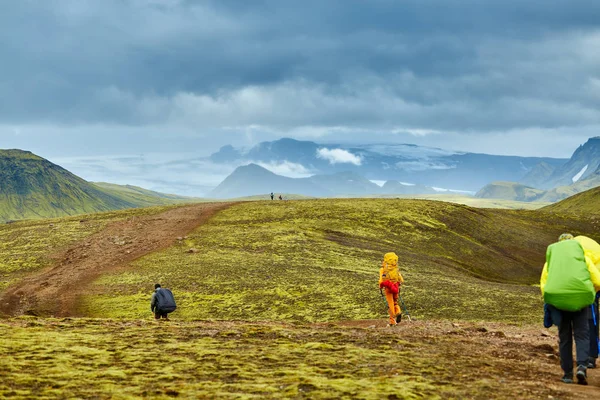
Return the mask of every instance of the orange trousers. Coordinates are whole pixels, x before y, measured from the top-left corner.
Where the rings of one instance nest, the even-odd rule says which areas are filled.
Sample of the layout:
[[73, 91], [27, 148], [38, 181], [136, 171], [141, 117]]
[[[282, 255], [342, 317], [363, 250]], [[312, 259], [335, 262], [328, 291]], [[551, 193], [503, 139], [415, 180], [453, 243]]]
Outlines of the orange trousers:
[[391, 325], [397, 325], [396, 319], [396, 315], [401, 314], [401, 310], [398, 304], [398, 294], [391, 293], [388, 288], [384, 288], [385, 297], [388, 304], [388, 311]]

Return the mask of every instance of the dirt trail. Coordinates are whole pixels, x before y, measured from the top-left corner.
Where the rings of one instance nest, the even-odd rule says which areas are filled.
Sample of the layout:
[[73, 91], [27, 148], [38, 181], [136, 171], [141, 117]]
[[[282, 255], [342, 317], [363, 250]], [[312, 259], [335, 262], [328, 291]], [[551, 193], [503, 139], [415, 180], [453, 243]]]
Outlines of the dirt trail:
[[217, 212], [232, 205], [234, 203], [205, 203], [175, 208], [159, 214], [149, 216], [133, 217], [110, 224], [103, 230], [70, 247], [65, 251], [55, 256], [56, 261], [52, 267], [28, 277], [6, 290], [0, 298], [2, 312], [11, 316], [27, 314], [37, 315], [74, 316], [77, 299], [87, 285], [102, 274], [116, 269], [152, 252], [167, 248], [173, 244], [177, 238], [184, 236], [206, 221]]
[[[588, 369], [588, 385], [566, 384], [559, 381], [562, 376], [559, 357], [557, 328], [546, 329], [535, 325], [512, 325], [497, 322], [439, 321], [402, 321], [396, 328], [387, 328], [385, 319], [378, 320], [340, 321], [336, 323], [321, 323], [314, 326], [336, 325], [351, 328], [373, 329], [375, 331], [384, 331], [415, 344], [435, 339], [440, 351], [446, 358], [443, 366], [448, 369], [456, 369], [455, 379], [460, 382], [464, 377], [461, 372], [473, 377], [468, 379], [493, 379], [506, 377], [506, 385], [514, 386], [513, 390], [517, 393], [517, 389], [524, 390], [514, 398], [526, 398], [535, 397], [551, 399], [600, 399], [600, 368]], [[550, 395], [541, 396], [541, 391], [550, 391]], [[456, 368], [456, 363], [462, 367]]]

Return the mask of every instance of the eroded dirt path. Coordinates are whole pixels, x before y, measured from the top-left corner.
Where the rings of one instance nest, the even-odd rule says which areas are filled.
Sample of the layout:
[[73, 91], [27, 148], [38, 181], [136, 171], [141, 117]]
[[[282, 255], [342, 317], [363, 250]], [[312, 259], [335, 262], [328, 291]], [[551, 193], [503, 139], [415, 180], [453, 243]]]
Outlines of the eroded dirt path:
[[53, 316], [73, 316], [77, 299], [86, 285], [104, 273], [114, 270], [150, 253], [170, 247], [177, 239], [189, 233], [206, 221], [217, 212], [230, 206], [235, 203], [204, 203], [175, 208], [156, 215], [133, 217], [110, 224], [103, 230], [70, 247], [62, 253], [55, 256], [56, 261], [52, 267], [24, 279], [4, 292], [0, 300], [2, 313], [12, 317], [25, 314]]
[[[478, 385], [492, 389], [497, 383], [501, 383], [502, 388], [515, 395], [515, 399], [527, 398], [552, 399], [600, 399], [600, 368], [588, 370], [588, 385], [564, 384], [560, 380], [563, 374], [560, 365], [557, 328], [544, 329], [540, 320], [539, 325], [529, 325], [509, 324], [497, 322], [437, 321], [403, 320], [396, 328], [387, 328], [385, 319], [377, 320], [341, 321], [331, 324], [314, 324], [319, 327], [340, 326], [347, 328], [366, 329], [376, 332], [388, 332], [390, 336], [397, 336], [416, 346], [424, 358], [434, 360], [441, 357], [440, 367], [450, 376], [453, 383], [460, 383], [466, 387]], [[506, 398], [506, 392], [472, 397], [468, 395], [464, 398]], [[440, 353], [431, 353], [432, 348], [425, 344], [432, 344]]]

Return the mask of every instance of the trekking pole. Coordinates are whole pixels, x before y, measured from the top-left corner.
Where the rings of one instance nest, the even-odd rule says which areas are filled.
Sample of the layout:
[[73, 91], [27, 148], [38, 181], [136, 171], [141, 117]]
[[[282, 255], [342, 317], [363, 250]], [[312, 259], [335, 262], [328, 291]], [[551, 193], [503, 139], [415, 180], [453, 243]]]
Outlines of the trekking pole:
[[597, 333], [598, 331], [598, 322], [596, 316], [596, 308], [594, 303], [593, 302], [591, 306], [592, 310], [592, 313], [595, 331], [596, 333], [596, 346], [598, 350], [599, 354], [600, 352], [600, 339]]
[[389, 307], [386, 299], [383, 293], [383, 289], [381, 288], [380, 287], [380, 292], [382, 300], [383, 300], [386, 305], [386, 312]]
[[402, 297], [399, 291], [398, 296], [402, 307], [403, 313], [405, 313], [409, 321], [412, 322], [412, 320], [410, 314], [407, 309]]

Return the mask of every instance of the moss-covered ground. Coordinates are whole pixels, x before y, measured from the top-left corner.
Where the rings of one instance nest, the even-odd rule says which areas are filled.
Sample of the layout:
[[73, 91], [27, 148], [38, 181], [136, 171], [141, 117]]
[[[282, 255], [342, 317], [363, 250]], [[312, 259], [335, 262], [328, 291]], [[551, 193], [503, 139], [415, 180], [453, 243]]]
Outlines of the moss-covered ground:
[[528, 210], [534, 210], [552, 204], [548, 202], [528, 202], [512, 200], [508, 200], [488, 198], [482, 198], [465, 195], [441, 193], [443, 194], [404, 195], [384, 195], [372, 196], [370, 197], [383, 198], [408, 199], [435, 200], [466, 205], [471, 207], [484, 208], [515, 209], [519, 210], [523, 209]]
[[96, 281], [81, 304], [81, 313], [95, 317], [144, 318], [149, 314], [148, 300], [155, 281], [173, 289], [180, 306], [176, 313], [178, 319], [312, 322], [379, 318], [386, 312], [377, 284], [380, 261], [385, 252], [394, 251], [400, 256], [400, 269], [406, 280], [402, 296], [412, 315], [418, 318], [433, 318], [532, 322], [539, 320], [541, 303], [536, 285], [544, 260], [545, 248], [563, 231], [586, 232], [591, 226], [587, 221], [557, 217], [533, 211], [482, 210], [443, 202], [417, 200], [332, 199], [286, 202], [253, 202], [237, 205], [220, 213], [173, 248], [138, 259], [126, 271], [104, 276]]
[[15, 282], [27, 274], [34, 272], [51, 265], [53, 256], [68, 246], [85, 238], [103, 229], [107, 223], [132, 217], [160, 213], [174, 206], [161, 206], [148, 208], [80, 215], [79, 216], [53, 219], [20, 221], [8, 224], [0, 224], [0, 292], [10, 284]]
[[[228, 398], [495, 399], [576, 398], [580, 393], [560, 385], [555, 333], [540, 335], [542, 305], [537, 284], [547, 246], [565, 231], [597, 238], [596, 220], [547, 212], [480, 209], [437, 201], [397, 199], [331, 199], [237, 204], [221, 212], [171, 248], [142, 257], [126, 267], [91, 282], [79, 304], [80, 312], [93, 318], [14, 318], [0, 321], [0, 398], [86, 398], [103, 399], [154, 398]], [[167, 208], [154, 208], [0, 226], [0, 256], [4, 285], [48, 265], [53, 254], [103, 228], [107, 223], [139, 213], [156, 213]], [[377, 280], [381, 257], [390, 250], [400, 255], [400, 267], [406, 281], [402, 294], [415, 322], [385, 329], [386, 309], [378, 290]], [[173, 289], [179, 306], [169, 322], [151, 320], [149, 298], [155, 281]], [[594, 399], [594, 370], [587, 396]]]
[[52, 398], [121, 399], [144, 398], [229, 399], [294, 398], [327, 399], [341, 398], [374, 399], [438, 399], [442, 398], [503, 399], [528, 399], [549, 398], [562, 392], [550, 383], [558, 379], [551, 371], [557, 368], [545, 353], [554, 351], [550, 345], [529, 343], [517, 338], [507, 339], [511, 332], [498, 331], [495, 327], [419, 323], [404, 326], [400, 329], [345, 327], [331, 325], [311, 326], [241, 323], [122, 321], [99, 319], [48, 319], [20, 318], [0, 323], [0, 337], [10, 337], [11, 341], [0, 341], [2, 360], [0, 398]]

